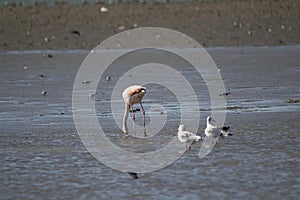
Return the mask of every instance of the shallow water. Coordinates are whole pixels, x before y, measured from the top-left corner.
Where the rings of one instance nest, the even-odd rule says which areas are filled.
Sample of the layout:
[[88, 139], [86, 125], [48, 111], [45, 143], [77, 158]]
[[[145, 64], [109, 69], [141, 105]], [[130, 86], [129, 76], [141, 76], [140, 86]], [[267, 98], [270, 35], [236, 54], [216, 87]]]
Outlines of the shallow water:
[[[225, 124], [231, 126], [232, 137], [220, 140], [210, 154], [201, 160], [197, 155], [202, 143], [196, 144], [179, 159], [166, 168], [150, 173], [140, 174], [140, 179], [132, 180], [127, 174], [110, 168], [98, 161], [85, 149], [75, 129], [72, 112], [72, 90], [75, 77], [80, 64], [88, 52], [82, 51], [55, 51], [1, 52], [0, 85], [0, 100], [1, 104], [0, 117], [1, 128], [0, 141], [0, 189], [1, 199], [36, 199], [40, 198], [67, 199], [105, 199], [112, 198], [139, 199], [143, 198], [152, 199], [242, 199], [296, 199], [300, 194], [300, 151], [299, 123], [300, 111], [300, 103], [285, 103], [289, 99], [300, 99], [299, 86], [300, 69], [299, 46], [286, 47], [212, 48], [208, 50], [219, 68], [225, 83], [226, 90], [232, 93], [227, 96], [227, 108], [216, 108], [220, 111], [226, 109], [227, 115]], [[100, 87], [95, 99], [98, 120], [110, 140], [124, 149], [140, 152], [157, 150], [167, 144], [176, 134], [177, 127], [180, 122], [180, 106], [176, 98], [167, 88], [154, 84], [148, 84], [144, 104], [147, 116], [146, 121], [150, 121], [149, 114], [155, 115], [166, 114], [168, 118], [164, 128], [159, 134], [147, 139], [138, 139], [131, 137], [123, 140], [121, 131], [112, 119], [110, 105], [110, 92], [121, 73], [117, 70], [108, 72], [112, 80], [105, 82], [105, 92]], [[199, 135], [205, 126], [205, 119], [210, 113], [210, 101], [206, 86], [193, 71], [175, 68], [184, 74], [195, 88], [199, 102], [200, 120]], [[136, 112], [137, 124], [141, 124], [141, 112]], [[150, 110], [152, 104], [162, 104], [164, 111], [159, 106]], [[48, 93], [45, 97], [40, 94], [42, 89], [46, 89]], [[52, 58], [42, 56], [43, 53], [53, 54]], [[128, 123], [132, 126], [129, 118]]]

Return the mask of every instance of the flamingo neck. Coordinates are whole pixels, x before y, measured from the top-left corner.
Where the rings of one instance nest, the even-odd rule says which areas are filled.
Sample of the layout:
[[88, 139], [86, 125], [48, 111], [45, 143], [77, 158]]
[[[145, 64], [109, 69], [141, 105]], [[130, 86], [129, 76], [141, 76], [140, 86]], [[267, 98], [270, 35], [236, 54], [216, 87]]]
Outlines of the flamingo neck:
[[128, 133], [127, 121], [129, 112], [130, 106], [129, 104], [125, 104], [125, 110], [123, 118], [123, 131], [125, 134], [129, 134]]

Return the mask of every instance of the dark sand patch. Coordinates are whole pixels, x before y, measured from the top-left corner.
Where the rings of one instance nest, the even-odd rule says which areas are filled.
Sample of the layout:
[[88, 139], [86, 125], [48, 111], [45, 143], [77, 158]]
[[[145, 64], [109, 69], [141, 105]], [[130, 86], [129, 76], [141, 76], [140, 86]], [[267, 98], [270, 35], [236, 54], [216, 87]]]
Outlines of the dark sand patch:
[[204, 46], [234, 46], [279, 45], [300, 44], [300, 30], [299, 26], [300, 10], [300, 2], [297, 0], [265, 0], [259, 1], [255, 0], [243, 1], [228, 0], [220, 1], [214, 1], [160, 4], [140, 4], [140, 3], [108, 5], [108, 12], [101, 12], [101, 5], [73, 6], [75, 5], [59, 5], [51, 7], [42, 6], [30, 7], [8, 7], [0, 8], [0, 50], [52, 49], [91, 49], [107, 38], [119, 32], [136, 27], [146, 27], [150, 26], [170, 28], [184, 33], [192, 37]]

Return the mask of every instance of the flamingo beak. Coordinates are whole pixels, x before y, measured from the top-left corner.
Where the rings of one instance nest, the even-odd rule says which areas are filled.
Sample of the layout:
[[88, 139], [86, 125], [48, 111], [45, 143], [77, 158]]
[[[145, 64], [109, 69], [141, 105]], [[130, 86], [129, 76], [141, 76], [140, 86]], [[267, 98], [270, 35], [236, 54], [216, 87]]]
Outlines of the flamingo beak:
[[140, 92], [145, 93], [146, 92], [146, 88], [145, 87], [141, 87], [143, 88], [140, 88]]

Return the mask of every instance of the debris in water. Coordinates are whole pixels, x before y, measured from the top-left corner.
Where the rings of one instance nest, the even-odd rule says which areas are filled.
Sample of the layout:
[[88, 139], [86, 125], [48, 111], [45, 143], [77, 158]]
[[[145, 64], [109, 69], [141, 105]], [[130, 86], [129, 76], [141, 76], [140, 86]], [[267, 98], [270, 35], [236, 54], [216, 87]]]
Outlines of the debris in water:
[[41, 95], [45, 96], [47, 93], [47, 92], [44, 88], [41, 93]]
[[296, 99], [289, 99], [285, 102], [288, 103], [299, 103], [300, 101], [299, 99], [294, 100]]

